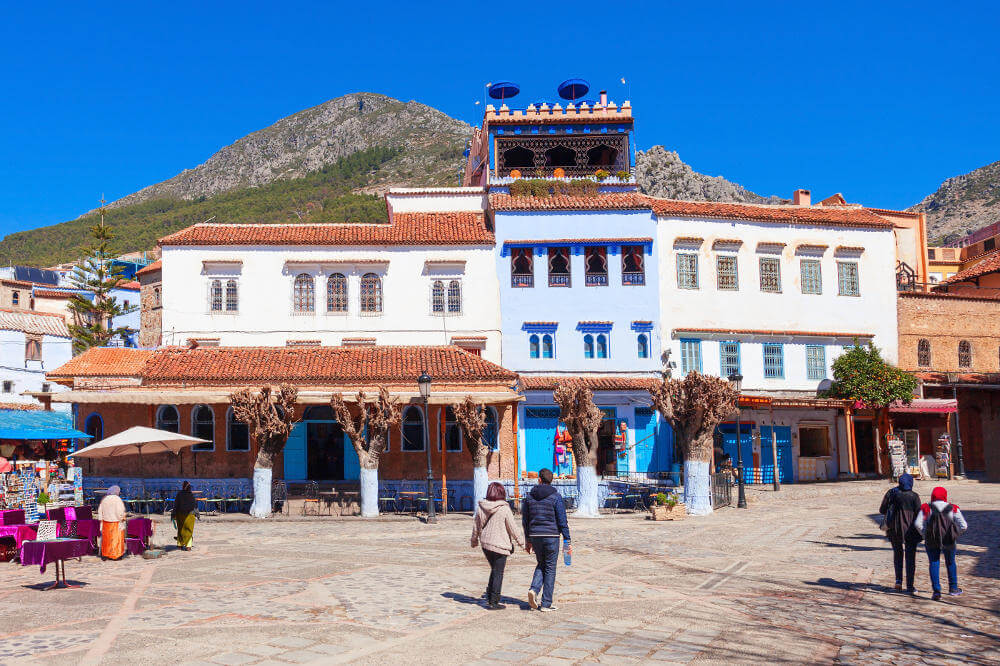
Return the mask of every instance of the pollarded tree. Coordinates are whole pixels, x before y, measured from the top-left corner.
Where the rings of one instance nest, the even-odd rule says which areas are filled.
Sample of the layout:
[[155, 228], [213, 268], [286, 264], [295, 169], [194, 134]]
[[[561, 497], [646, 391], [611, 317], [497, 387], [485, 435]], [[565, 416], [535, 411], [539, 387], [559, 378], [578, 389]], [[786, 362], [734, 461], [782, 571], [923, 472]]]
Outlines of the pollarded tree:
[[334, 394], [331, 398], [330, 404], [341, 426], [353, 445], [359, 459], [360, 467], [361, 517], [375, 517], [379, 516], [378, 499], [378, 471], [381, 453], [385, 450], [389, 429], [400, 423], [400, 404], [398, 398], [391, 398], [388, 389], [384, 386], [380, 386], [378, 395], [370, 402], [364, 392], [359, 392], [356, 397], [357, 407], [356, 414], [352, 415], [341, 394]]
[[582, 517], [598, 517], [598, 484], [596, 468], [598, 449], [597, 433], [603, 418], [602, 411], [594, 404], [592, 391], [584, 386], [574, 383], [557, 384], [553, 399], [560, 409], [560, 419], [566, 426], [572, 438], [572, 447], [577, 469], [578, 507], [574, 515]]
[[718, 377], [705, 375], [692, 371], [682, 379], [664, 379], [650, 390], [653, 405], [665, 421], [671, 425], [684, 456], [684, 499], [688, 513], [696, 515], [704, 515], [713, 512], [710, 491], [710, 466], [713, 454], [714, 433], [719, 423], [735, 415], [738, 393], [729, 382]]
[[250, 511], [252, 516], [262, 518], [269, 516], [272, 510], [271, 493], [272, 470], [275, 459], [282, 453], [295, 422], [294, 414], [297, 401], [297, 388], [283, 383], [272, 396], [272, 387], [264, 386], [258, 391], [247, 388], [234, 393], [230, 400], [235, 418], [248, 426], [249, 434], [258, 447], [253, 476], [254, 499]]
[[474, 507], [477, 512], [479, 501], [485, 498], [489, 482], [487, 467], [488, 447], [483, 440], [482, 434], [487, 425], [485, 408], [481, 405], [476, 404], [471, 397], [467, 397], [464, 402], [453, 404], [452, 408], [458, 423], [463, 433], [464, 440], [473, 462], [473, 483]]

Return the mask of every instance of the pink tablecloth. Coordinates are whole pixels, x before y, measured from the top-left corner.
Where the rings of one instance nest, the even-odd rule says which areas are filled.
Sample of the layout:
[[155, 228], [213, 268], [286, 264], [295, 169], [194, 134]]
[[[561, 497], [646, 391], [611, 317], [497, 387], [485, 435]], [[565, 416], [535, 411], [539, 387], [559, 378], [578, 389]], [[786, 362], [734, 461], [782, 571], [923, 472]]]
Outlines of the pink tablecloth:
[[53, 541], [44, 541], [30, 540], [24, 542], [21, 551], [21, 566], [40, 565], [40, 573], [44, 573], [48, 563], [73, 558], [78, 558], [93, 552], [91, 543], [85, 539], [61, 539]]
[[15, 540], [16, 548], [20, 551], [23, 542], [29, 540], [34, 540], [37, 535], [37, 526], [28, 525], [4, 525], [0, 526], [0, 537], [5, 537], [12, 536]]
[[[72, 522], [76, 524], [76, 537], [82, 539], [87, 539], [94, 541], [100, 535], [101, 531], [100, 521], [93, 519], [85, 520], [67, 521], [67, 523]], [[59, 525], [58, 536], [66, 536], [61, 524]]]
[[127, 537], [134, 537], [140, 539], [144, 545], [148, 545], [149, 539], [153, 533], [153, 527], [152, 520], [147, 518], [133, 518], [128, 521], [127, 528]]

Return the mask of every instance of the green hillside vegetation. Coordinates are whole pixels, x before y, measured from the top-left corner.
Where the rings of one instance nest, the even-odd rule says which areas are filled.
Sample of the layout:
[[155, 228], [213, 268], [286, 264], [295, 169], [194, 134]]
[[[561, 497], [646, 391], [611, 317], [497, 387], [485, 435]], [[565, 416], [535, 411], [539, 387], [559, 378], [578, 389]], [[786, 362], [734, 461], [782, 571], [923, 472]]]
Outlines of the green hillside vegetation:
[[[403, 151], [399, 147], [374, 147], [348, 156], [298, 179], [277, 181], [258, 188], [248, 188], [190, 200], [163, 198], [107, 210], [105, 219], [115, 232], [114, 253], [153, 249], [159, 238], [196, 223], [206, 221], [235, 223], [354, 222], [368, 223], [388, 220], [384, 200], [379, 195], [357, 194], [351, 191], [371, 184], [379, 170]], [[0, 262], [43, 267], [77, 260], [91, 243], [90, 229], [99, 219], [95, 212], [65, 223], [10, 234], [0, 241]]]

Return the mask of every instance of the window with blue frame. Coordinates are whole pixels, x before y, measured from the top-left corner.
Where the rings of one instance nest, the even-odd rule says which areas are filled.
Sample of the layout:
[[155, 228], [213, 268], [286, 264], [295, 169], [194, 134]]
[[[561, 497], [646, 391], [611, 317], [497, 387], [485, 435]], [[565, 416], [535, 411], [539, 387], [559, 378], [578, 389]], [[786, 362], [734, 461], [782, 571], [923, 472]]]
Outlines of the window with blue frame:
[[529, 354], [530, 358], [535, 359], [540, 358], [540, 344], [539, 335], [534, 334], [529, 337]]
[[584, 336], [584, 357], [588, 359], [594, 358], [594, 339], [592, 335], [588, 334]]
[[764, 378], [784, 378], [783, 353], [783, 345], [770, 343], [763, 345]]
[[681, 339], [681, 364], [682, 374], [686, 374], [693, 371], [702, 372], [701, 340]]
[[649, 358], [649, 342], [647, 334], [639, 334], [637, 338], [637, 355], [639, 359], [644, 359]]
[[730, 341], [720, 342], [720, 376], [726, 378], [735, 374], [740, 374], [740, 349], [739, 342]]
[[542, 335], [541, 346], [541, 352], [542, 358], [550, 359], [554, 358], [554, 341], [553, 336], [549, 334]]
[[808, 380], [822, 380], [826, 378], [826, 362], [825, 347], [821, 345], [806, 345], [806, 354], [807, 376]]
[[607, 336], [603, 334], [599, 334], [596, 338], [596, 354], [597, 358], [608, 358], [609, 354], [609, 345]]

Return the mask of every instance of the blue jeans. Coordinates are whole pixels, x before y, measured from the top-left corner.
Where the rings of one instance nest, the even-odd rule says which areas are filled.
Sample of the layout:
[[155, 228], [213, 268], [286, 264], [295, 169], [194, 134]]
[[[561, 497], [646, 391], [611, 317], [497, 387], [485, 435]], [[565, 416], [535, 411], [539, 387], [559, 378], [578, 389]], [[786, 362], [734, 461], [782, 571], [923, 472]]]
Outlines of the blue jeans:
[[559, 537], [531, 537], [531, 543], [536, 559], [536, 566], [530, 588], [537, 593], [541, 590], [542, 596], [541, 607], [551, 607], [554, 587], [559, 550]]
[[956, 558], [956, 546], [950, 546], [940, 550], [926, 546], [926, 550], [929, 560], [929, 571], [933, 592], [940, 592], [941, 590], [939, 571], [940, 569], [940, 556], [944, 554], [950, 591], [958, 590]]

